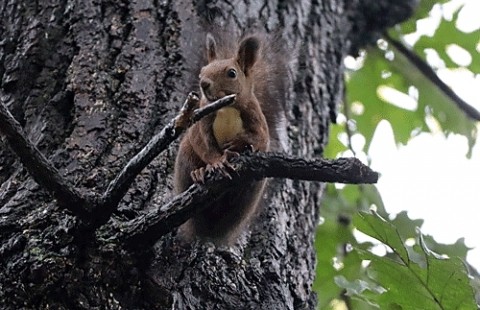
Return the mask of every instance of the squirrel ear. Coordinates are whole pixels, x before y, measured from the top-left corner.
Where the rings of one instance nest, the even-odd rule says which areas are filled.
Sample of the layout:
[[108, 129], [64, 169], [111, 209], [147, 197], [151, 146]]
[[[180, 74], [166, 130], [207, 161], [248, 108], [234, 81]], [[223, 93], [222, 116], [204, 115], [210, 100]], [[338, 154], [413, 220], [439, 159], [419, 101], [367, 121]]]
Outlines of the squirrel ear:
[[212, 34], [211, 33], [207, 33], [206, 39], [207, 55], [207, 59], [209, 63], [215, 60], [217, 56], [216, 53], [216, 43], [214, 38]]
[[260, 42], [258, 38], [251, 36], [253, 37], [248, 37], [244, 39], [241, 43], [238, 51], [237, 60], [245, 75], [248, 75], [248, 71], [253, 67], [258, 58], [260, 47]]

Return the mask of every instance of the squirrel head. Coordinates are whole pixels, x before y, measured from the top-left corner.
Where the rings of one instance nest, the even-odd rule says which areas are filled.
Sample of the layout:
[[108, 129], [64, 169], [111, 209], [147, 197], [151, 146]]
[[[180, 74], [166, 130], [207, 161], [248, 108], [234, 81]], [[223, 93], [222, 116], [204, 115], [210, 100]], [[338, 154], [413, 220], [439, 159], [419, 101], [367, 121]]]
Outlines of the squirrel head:
[[202, 93], [208, 101], [214, 101], [224, 96], [232, 94], [253, 94], [252, 70], [259, 56], [260, 50], [260, 40], [254, 36], [247, 37], [241, 41], [235, 56], [227, 59], [218, 59], [217, 46], [215, 40], [211, 34], [207, 34], [207, 41], [206, 39], [208, 64], [201, 69], [200, 76], [200, 85]]

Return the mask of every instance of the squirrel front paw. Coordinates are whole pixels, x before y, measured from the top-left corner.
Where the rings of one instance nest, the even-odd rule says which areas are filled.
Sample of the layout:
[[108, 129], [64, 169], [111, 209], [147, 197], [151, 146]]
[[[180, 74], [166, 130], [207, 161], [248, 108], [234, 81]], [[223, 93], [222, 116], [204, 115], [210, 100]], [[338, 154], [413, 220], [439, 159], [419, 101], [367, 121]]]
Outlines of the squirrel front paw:
[[231, 180], [232, 178], [231, 173], [235, 172], [235, 168], [229, 163], [228, 159], [234, 156], [238, 156], [238, 153], [226, 151], [222, 157], [221, 161], [211, 164], [209, 164], [205, 167], [201, 167], [192, 171], [191, 176], [192, 180], [196, 183], [204, 184], [206, 176], [217, 171], [219, 171], [222, 176], [226, 177]]

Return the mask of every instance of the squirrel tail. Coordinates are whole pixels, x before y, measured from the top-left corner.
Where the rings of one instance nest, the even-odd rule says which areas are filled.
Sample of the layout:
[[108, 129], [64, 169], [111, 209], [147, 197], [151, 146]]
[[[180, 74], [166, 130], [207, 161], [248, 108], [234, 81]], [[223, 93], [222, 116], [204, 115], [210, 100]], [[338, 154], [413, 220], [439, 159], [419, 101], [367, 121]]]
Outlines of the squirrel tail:
[[262, 46], [261, 53], [256, 65], [254, 74], [255, 84], [254, 92], [261, 105], [268, 124], [271, 140], [271, 150], [278, 151], [282, 150], [282, 142], [286, 141], [286, 117], [285, 113], [287, 96], [290, 82], [288, 66], [288, 61], [289, 57], [286, 43], [279, 34], [268, 35], [264, 34], [252, 34], [261, 38]]

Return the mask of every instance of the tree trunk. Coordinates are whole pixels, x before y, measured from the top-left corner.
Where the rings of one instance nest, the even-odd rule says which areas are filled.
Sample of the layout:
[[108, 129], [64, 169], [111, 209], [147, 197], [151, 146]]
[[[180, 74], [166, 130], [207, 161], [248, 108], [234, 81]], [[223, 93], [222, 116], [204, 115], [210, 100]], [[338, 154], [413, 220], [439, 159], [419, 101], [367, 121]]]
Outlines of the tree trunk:
[[[328, 136], [328, 125], [335, 116], [335, 108], [343, 98], [343, 58], [364, 44], [372, 42], [383, 29], [405, 18], [411, 11], [411, 1], [390, 4], [386, 1], [335, 0], [313, 1], [154, 1], [145, 0], [123, 1], [34, 1], [4, 0], [0, 3], [0, 58], [1, 100], [20, 123], [28, 137], [76, 189], [83, 193], [101, 193], [132, 156], [177, 113], [188, 92], [197, 89], [196, 80], [200, 69], [206, 31], [211, 23], [222, 25], [236, 33], [255, 24], [257, 28], [280, 33], [289, 43], [291, 50], [292, 91], [287, 102], [287, 153], [304, 158], [320, 157]], [[316, 298], [311, 289], [315, 267], [313, 242], [322, 190], [322, 184], [277, 179], [270, 181], [267, 194], [261, 213], [238, 243], [232, 248], [216, 248], [211, 244], [196, 243], [186, 246], [179, 244], [174, 231], [159, 239], [155, 246], [132, 252], [121, 247], [109, 233], [109, 227], [135, 218], [168, 202], [172, 197], [172, 170], [177, 143], [161, 154], [138, 176], [112, 218], [95, 232], [86, 231], [78, 218], [57, 203], [49, 192], [37, 184], [8, 146], [7, 140], [0, 136], [0, 304], [2, 309], [35, 308], [70, 309], [315, 309]]]

